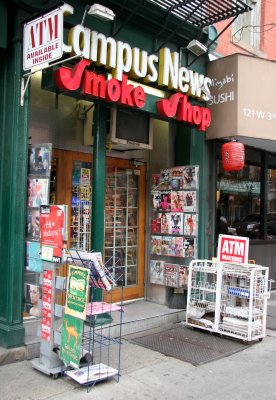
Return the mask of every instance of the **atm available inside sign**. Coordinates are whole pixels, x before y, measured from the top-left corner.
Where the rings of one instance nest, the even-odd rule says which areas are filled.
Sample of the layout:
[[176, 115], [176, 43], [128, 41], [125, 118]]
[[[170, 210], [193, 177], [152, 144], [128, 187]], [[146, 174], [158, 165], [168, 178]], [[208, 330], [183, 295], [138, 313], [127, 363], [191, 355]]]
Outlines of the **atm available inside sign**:
[[226, 235], [219, 235], [218, 249], [218, 253], [217, 257], [219, 261], [223, 262], [242, 263], [240, 264], [248, 263], [249, 243], [249, 238], [243, 237], [234, 236]]

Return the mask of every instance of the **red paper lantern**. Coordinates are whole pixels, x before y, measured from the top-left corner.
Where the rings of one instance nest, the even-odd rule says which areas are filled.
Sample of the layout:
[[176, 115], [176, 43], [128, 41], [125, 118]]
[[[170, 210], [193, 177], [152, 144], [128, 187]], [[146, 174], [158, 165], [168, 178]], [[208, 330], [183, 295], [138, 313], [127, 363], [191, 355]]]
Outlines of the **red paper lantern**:
[[243, 169], [245, 162], [245, 155], [244, 144], [236, 141], [233, 141], [225, 143], [222, 146], [222, 166], [225, 171], [238, 171], [242, 169]]

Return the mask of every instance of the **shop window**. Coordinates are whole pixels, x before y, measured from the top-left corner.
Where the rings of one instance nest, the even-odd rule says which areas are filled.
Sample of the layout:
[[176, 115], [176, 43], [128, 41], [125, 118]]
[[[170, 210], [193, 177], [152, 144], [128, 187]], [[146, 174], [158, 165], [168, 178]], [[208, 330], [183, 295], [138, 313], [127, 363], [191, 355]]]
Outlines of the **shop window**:
[[261, 239], [260, 218], [261, 172], [261, 166], [247, 164], [241, 171], [235, 172], [227, 172], [222, 169], [221, 160], [219, 160], [218, 165], [217, 200], [217, 235], [222, 233], [249, 237], [251, 239]]
[[251, 7], [253, 10], [239, 15], [235, 22], [233, 23], [232, 38], [233, 43], [239, 45], [243, 45], [252, 47], [254, 49], [260, 49], [260, 33], [261, 29], [260, 24], [260, 6], [261, 0], [245, 0], [245, 3]]

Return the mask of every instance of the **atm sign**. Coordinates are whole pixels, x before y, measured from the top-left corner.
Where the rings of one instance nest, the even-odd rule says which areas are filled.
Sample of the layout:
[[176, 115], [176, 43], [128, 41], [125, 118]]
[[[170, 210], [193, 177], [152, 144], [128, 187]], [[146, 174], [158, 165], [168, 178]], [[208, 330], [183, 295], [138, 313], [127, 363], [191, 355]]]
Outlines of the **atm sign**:
[[226, 235], [219, 235], [218, 250], [218, 256], [217, 254], [218, 261], [224, 262], [228, 262], [241, 264], [248, 263], [249, 243], [249, 238], [243, 237], [234, 236]]
[[63, 12], [61, 7], [24, 24], [23, 45], [23, 69], [28, 70], [40, 65], [46, 64], [62, 57], [63, 51], [62, 45], [63, 43]]

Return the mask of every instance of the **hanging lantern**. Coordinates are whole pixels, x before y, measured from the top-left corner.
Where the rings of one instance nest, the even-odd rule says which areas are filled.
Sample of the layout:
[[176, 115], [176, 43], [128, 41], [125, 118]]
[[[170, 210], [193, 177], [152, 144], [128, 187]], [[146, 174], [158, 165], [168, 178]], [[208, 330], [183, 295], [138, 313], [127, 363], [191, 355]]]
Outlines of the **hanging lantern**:
[[245, 157], [244, 144], [236, 141], [233, 141], [225, 143], [222, 146], [222, 166], [225, 171], [238, 171], [242, 169], [243, 169], [245, 162]]

